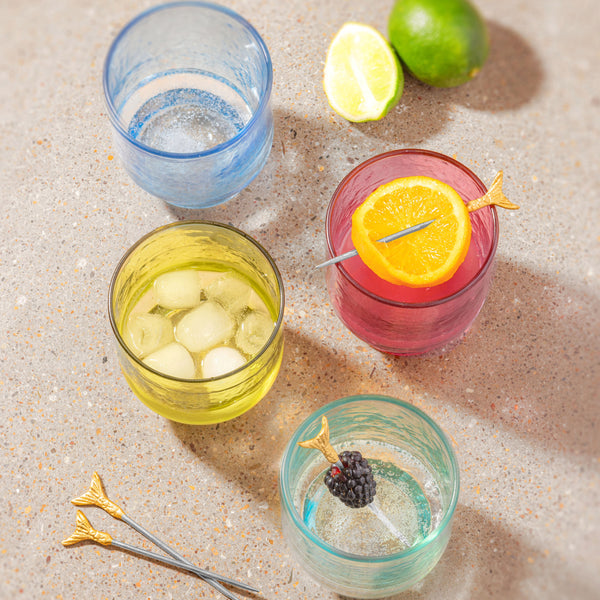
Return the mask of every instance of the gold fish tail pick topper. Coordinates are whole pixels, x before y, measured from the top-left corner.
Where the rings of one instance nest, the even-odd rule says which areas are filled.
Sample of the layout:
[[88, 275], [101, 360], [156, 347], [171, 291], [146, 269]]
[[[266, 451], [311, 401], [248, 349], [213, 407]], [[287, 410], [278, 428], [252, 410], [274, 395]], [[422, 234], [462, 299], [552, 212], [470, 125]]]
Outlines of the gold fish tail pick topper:
[[334, 464], [340, 460], [338, 454], [331, 445], [329, 439], [329, 427], [327, 417], [323, 415], [321, 423], [321, 429], [318, 435], [314, 438], [304, 441], [298, 443], [299, 446], [311, 449], [316, 449], [322, 452], [325, 457], [330, 463]]
[[260, 592], [257, 588], [231, 578], [222, 576], [197, 567], [169, 546], [133, 520], [116, 504], [107, 497], [98, 474], [94, 471], [89, 491], [71, 502], [79, 506], [96, 506], [104, 510], [113, 517], [121, 520], [143, 535], [173, 558], [169, 558], [116, 540], [107, 534], [93, 529], [81, 511], [77, 512], [77, 531], [62, 544], [71, 545], [84, 540], [92, 540], [105, 545], [109, 545], [173, 566], [184, 569], [196, 574], [215, 589], [231, 600], [239, 599], [221, 584], [225, 583], [253, 593]]
[[63, 546], [70, 546], [86, 540], [97, 542], [102, 545], [108, 546], [112, 544], [112, 537], [107, 533], [99, 531], [94, 529], [82, 511], [78, 509], [76, 519], [76, 531], [69, 537], [62, 541]]
[[502, 190], [503, 176], [503, 172], [499, 171], [494, 179], [492, 184], [485, 195], [472, 201], [467, 204], [467, 210], [471, 212], [490, 205], [495, 205], [505, 209], [513, 210], [520, 209], [518, 205], [512, 203], [504, 194]]
[[94, 471], [92, 478], [90, 489], [84, 494], [72, 500], [72, 503], [77, 506], [96, 506], [101, 508], [113, 517], [122, 520], [124, 513], [122, 509], [108, 498], [103, 488], [102, 483], [98, 474]]
[[237, 586], [249, 591], [258, 592], [257, 589], [233, 580], [194, 566], [189, 563], [183, 563], [170, 557], [164, 556], [114, 539], [107, 533], [95, 530], [81, 510], [77, 510], [76, 530], [70, 537], [62, 541], [63, 546], [70, 546], [83, 541], [93, 541], [104, 546], [112, 546], [143, 557], [192, 572], [200, 577], [220, 592], [230, 600], [240, 600], [219, 582], [222, 582]]

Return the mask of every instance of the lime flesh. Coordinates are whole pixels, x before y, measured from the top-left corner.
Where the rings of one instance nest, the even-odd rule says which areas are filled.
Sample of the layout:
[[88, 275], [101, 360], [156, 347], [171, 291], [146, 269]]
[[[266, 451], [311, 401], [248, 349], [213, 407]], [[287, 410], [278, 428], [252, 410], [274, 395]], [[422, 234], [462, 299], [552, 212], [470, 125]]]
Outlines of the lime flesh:
[[327, 54], [324, 72], [324, 89], [330, 105], [336, 113], [348, 120], [354, 122], [370, 121], [381, 119], [398, 102], [403, 90], [404, 79], [400, 63], [393, 49], [381, 34], [370, 26], [358, 23], [345, 23], [338, 32], [331, 43]]

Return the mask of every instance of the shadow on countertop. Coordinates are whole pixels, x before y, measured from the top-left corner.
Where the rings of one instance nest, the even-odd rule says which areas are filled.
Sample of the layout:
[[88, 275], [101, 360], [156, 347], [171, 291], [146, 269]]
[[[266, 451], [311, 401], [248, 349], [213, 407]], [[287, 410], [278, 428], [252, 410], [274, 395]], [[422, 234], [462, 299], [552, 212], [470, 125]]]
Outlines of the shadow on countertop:
[[[286, 322], [284, 359], [280, 374], [269, 394], [250, 411], [236, 419], [217, 425], [199, 427], [170, 423], [174, 433], [188, 449], [228, 481], [252, 497], [275, 527], [279, 527], [278, 468], [284, 448], [297, 426], [317, 408], [340, 397], [369, 392], [388, 394], [410, 401], [406, 394], [437, 396], [441, 406], [446, 400], [475, 415], [483, 423], [508, 429], [539, 447], [555, 447], [558, 451], [586, 457], [598, 454], [598, 442], [593, 415], [597, 415], [597, 383], [586, 377], [587, 365], [599, 356], [598, 299], [583, 289], [569, 288], [558, 281], [499, 258], [490, 297], [471, 331], [451, 352], [440, 356], [416, 357], [393, 357], [376, 353], [374, 361], [368, 358], [375, 351], [357, 344], [352, 352], [338, 351], [335, 338], [322, 344], [306, 334], [302, 322]], [[391, 600], [415, 600], [430, 597], [443, 588], [447, 596], [471, 600], [498, 594], [516, 600], [530, 598], [528, 583], [539, 569], [551, 564], [553, 576], [546, 581], [547, 598], [574, 597], [592, 599], [595, 593], [569, 572], [560, 553], [551, 548], [547, 556], [528, 543], [525, 533], [505, 525], [501, 513], [491, 517], [484, 511], [459, 503], [448, 548], [436, 568], [417, 586]], [[353, 336], [338, 326], [332, 313], [331, 329], [323, 332], [323, 336]]]
[[[323, 215], [332, 193], [347, 172], [369, 157], [394, 148], [409, 147], [427, 147], [427, 141], [445, 129], [447, 121], [453, 117], [456, 104], [482, 111], [497, 112], [517, 109], [535, 98], [543, 84], [544, 74], [542, 63], [531, 46], [516, 32], [500, 24], [488, 22], [491, 44], [489, 58], [480, 73], [472, 81], [454, 88], [434, 88], [421, 83], [405, 71], [405, 89], [399, 105], [381, 120], [363, 123], [351, 123], [336, 117], [328, 105], [321, 85], [316, 86], [311, 102], [323, 107], [323, 115], [309, 120], [301, 103], [294, 102], [289, 106], [273, 105], [274, 126], [275, 130], [271, 154], [263, 170], [252, 183], [236, 197], [221, 205], [209, 209], [195, 210], [167, 206], [175, 219], [202, 219], [230, 222], [233, 203], [237, 222], [230, 223], [238, 228], [245, 221], [256, 221], [256, 212], [261, 211], [286, 230], [280, 235], [284, 239], [294, 239], [309, 219]], [[264, 224], [268, 234], [268, 222]]]
[[[374, 361], [368, 360], [371, 349], [358, 346], [350, 353], [336, 350], [334, 343], [319, 343], [303, 333], [303, 325], [286, 323], [284, 360], [278, 377], [268, 395], [251, 410], [236, 419], [216, 425], [197, 427], [171, 422], [174, 433], [191, 451], [261, 502], [267, 502], [274, 521], [278, 522], [278, 466], [286, 444], [301, 421], [322, 405], [341, 397], [363, 393], [380, 393], [406, 399], [408, 394], [425, 395], [457, 405], [493, 428], [501, 427], [537, 444], [570, 454], [594, 457], [600, 451], [594, 415], [598, 415], [597, 397], [598, 383], [589, 376], [591, 363], [600, 355], [600, 332], [597, 327], [600, 310], [598, 299], [499, 259], [490, 296], [472, 329], [454, 349], [446, 354], [423, 357], [394, 357], [375, 353]], [[322, 335], [353, 336], [332, 321], [332, 329]]]
[[473, 327], [460, 344], [445, 355], [422, 357], [397, 357], [394, 368], [399, 379], [406, 380], [416, 391], [449, 398], [464, 410], [470, 411], [492, 425], [510, 429], [523, 438], [533, 440], [559, 452], [596, 456], [600, 451], [600, 440], [597, 435], [596, 426], [599, 418], [597, 364], [600, 353], [600, 300], [582, 287], [574, 288], [561, 283], [559, 279], [541, 275], [499, 258], [490, 295]]
[[[388, 600], [416, 600], [434, 597], [439, 590], [444, 590], [444, 597], [468, 599], [485, 598], [500, 590], [504, 598], [515, 600], [520, 597], [518, 593], [523, 580], [527, 578], [528, 564], [526, 558], [530, 553], [528, 546], [499, 521], [492, 521], [475, 509], [459, 504], [456, 509], [451, 536], [447, 547], [439, 562], [427, 576], [408, 591], [392, 596]], [[342, 597], [346, 600], [353, 600], [348, 597]]]
[[[491, 520], [474, 508], [459, 504], [455, 513], [452, 532], [447, 549], [434, 569], [420, 582], [407, 591], [393, 596], [388, 600], [416, 600], [435, 597], [475, 600], [498, 596], [512, 600], [529, 600], [536, 592], [527, 588], [526, 581], [533, 576], [536, 561], [539, 557], [523, 537], [513, 532], [499, 520]], [[579, 581], [561, 565], [556, 557], [550, 556], [543, 559], [556, 562], [555, 575], [547, 586], [544, 598], [573, 598], [589, 600], [596, 597], [585, 581]], [[342, 600], [353, 600], [346, 596]], [[443, 596], [438, 594], [443, 589]]]
[[[319, 407], [338, 398], [356, 393], [361, 375], [347, 364], [343, 353], [338, 354], [322, 345], [316, 345], [307, 337], [288, 328], [285, 331], [284, 357], [279, 375], [269, 393], [251, 410], [232, 420], [215, 425], [195, 426], [169, 421], [169, 425], [180, 441], [202, 460], [211, 463], [212, 467], [236, 483], [236, 487], [243, 489], [253, 496], [258, 503], [269, 503], [269, 518], [279, 524], [278, 470], [280, 461], [287, 443], [300, 423]], [[293, 391], [291, 399], [284, 404], [278, 400], [281, 396], [290, 397], [290, 387]]]
[[541, 89], [544, 79], [543, 65], [532, 47], [516, 32], [495, 22], [488, 22], [490, 37], [490, 54], [480, 73], [471, 82], [452, 88], [435, 88], [419, 82], [404, 68], [405, 86], [403, 95], [397, 108], [391, 111], [383, 120], [355, 125], [367, 134], [390, 142], [396, 142], [399, 146], [426, 143], [427, 139], [439, 133], [452, 114], [454, 105], [460, 105], [482, 111], [494, 112], [514, 110], [532, 101]]

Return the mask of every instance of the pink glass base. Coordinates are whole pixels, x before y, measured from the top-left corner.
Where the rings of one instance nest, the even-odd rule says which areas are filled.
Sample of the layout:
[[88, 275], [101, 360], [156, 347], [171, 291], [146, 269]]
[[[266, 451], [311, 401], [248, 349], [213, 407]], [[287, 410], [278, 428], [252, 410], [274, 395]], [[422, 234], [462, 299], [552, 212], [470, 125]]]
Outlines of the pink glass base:
[[[342, 322], [357, 336], [378, 350], [399, 355], [420, 354], [445, 350], [454, 345], [471, 325], [484, 303], [491, 285], [493, 261], [498, 241], [498, 222], [495, 207], [486, 207], [471, 214], [472, 238], [467, 257], [452, 279], [439, 286], [415, 289], [391, 284], [379, 278], [357, 257], [328, 267], [327, 276], [328, 291], [335, 310]], [[326, 232], [330, 256], [336, 256], [352, 248], [350, 236], [352, 214], [368, 195], [381, 185], [397, 178], [418, 175], [432, 177], [448, 184], [458, 192], [466, 203], [485, 194], [486, 187], [469, 169], [449, 157], [427, 150], [396, 150], [369, 159], [350, 172], [339, 185], [332, 198], [327, 213]]]

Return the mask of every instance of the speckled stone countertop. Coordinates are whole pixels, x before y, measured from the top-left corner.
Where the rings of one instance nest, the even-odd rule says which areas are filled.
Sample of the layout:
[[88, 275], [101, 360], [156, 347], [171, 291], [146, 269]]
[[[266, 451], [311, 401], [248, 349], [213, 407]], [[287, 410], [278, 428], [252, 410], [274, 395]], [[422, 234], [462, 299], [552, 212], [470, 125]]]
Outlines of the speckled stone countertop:
[[[0, 7], [1, 288], [0, 389], [3, 416], [0, 425], [0, 598], [181, 599], [222, 597], [198, 579], [115, 550], [88, 544], [65, 548], [59, 542], [73, 531], [75, 511], [69, 500], [84, 492], [97, 469], [109, 494], [133, 516], [198, 564], [255, 583], [269, 599], [337, 599], [312, 581], [294, 560], [281, 534], [277, 476], [282, 450], [296, 426], [317, 407], [342, 396], [371, 392], [396, 396], [418, 405], [436, 420], [453, 440], [461, 465], [461, 493], [450, 544], [439, 565], [420, 585], [397, 599], [597, 599], [600, 587], [599, 434], [600, 280], [600, 87], [596, 0], [480, 0], [478, 4], [489, 25], [493, 49], [484, 70], [470, 84], [447, 90], [429, 88], [408, 77], [401, 102], [383, 121], [359, 125], [347, 123], [329, 110], [320, 82], [328, 42], [344, 21], [363, 21], [384, 32], [392, 1], [328, 0], [235, 0], [226, 3], [249, 19], [265, 39], [273, 58], [275, 137], [269, 161], [257, 179], [233, 201], [201, 213], [172, 209], [131, 182], [114, 150], [101, 87], [102, 62], [111, 40], [125, 23], [150, 3], [145, 0], [3, 2]], [[504, 169], [506, 193], [522, 210], [502, 213], [496, 275], [489, 299], [465, 340], [448, 354], [424, 358], [394, 358], [371, 349], [346, 330], [331, 310], [323, 275], [311, 266], [326, 258], [324, 226], [327, 203], [337, 184], [352, 167], [380, 152], [401, 147], [426, 148], [454, 156], [489, 184], [497, 170]], [[107, 316], [107, 287], [117, 261], [134, 241], [157, 226], [191, 216], [232, 223], [260, 241], [275, 259], [286, 281], [285, 358], [276, 384], [262, 402], [244, 416], [218, 426], [194, 427], [173, 423], [151, 412], [133, 396], [120, 372]], [[142, 543], [135, 532], [96, 509], [87, 512], [95, 526], [135, 545]]]

